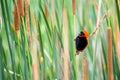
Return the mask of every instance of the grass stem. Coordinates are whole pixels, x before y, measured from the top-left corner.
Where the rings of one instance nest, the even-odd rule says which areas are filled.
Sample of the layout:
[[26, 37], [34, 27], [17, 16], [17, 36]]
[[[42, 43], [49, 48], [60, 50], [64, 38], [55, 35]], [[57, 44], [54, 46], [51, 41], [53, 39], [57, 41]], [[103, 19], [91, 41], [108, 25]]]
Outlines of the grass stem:
[[82, 62], [82, 80], [88, 80], [88, 66], [86, 57], [83, 57]]
[[107, 54], [108, 58], [108, 80], [113, 80], [112, 66], [112, 31], [110, 27], [108, 27], [107, 32], [107, 50], [108, 56]]

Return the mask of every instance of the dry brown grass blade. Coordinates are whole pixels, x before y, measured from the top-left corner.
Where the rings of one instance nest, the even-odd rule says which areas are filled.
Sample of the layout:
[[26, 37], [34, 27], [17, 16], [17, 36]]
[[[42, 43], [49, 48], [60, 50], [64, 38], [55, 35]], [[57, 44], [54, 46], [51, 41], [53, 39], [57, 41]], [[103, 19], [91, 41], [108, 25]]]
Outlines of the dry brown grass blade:
[[[120, 53], [119, 40], [119, 35], [120, 37], [119, 33], [119, 29], [117, 19], [115, 12], [114, 14], [114, 35], [116, 47], [116, 50], [119, 63], [120, 61]], [[120, 63], [119, 66], [120, 68]]]
[[26, 26], [29, 28], [30, 27], [29, 22], [29, 14], [28, 7], [29, 9], [29, 4], [28, 0], [25, 0], [24, 2], [25, 6], [25, 10], [26, 22]]
[[[33, 42], [32, 47], [33, 45], [33, 47], [31, 51], [33, 53], [32, 56], [32, 60], [33, 58], [32, 62], [32, 66], [33, 76], [33, 80], [39, 80], [40, 79], [39, 72], [40, 74], [39, 63], [41, 63], [43, 62], [43, 57], [40, 56], [38, 52], [37, 54], [38, 50], [39, 46], [40, 48], [39, 43], [39, 41], [37, 39], [35, 34], [34, 33], [32, 34], [33, 38], [32, 36]], [[36, 46], [36, 44], [37, 44], [37, 45]]]
[[109, 15], [110, 11], [108, 9], [101, 19], [100, 21], [99, 19], [99, 21], [96, 26], [97, 26], [95, 30], [89, 35], [92, 36], [97, 32], [97, 31], [105, 18]]
[[25, 0], [24, 2], [25, 6], [25, 10], [26, 22], [27, 29], [28, 37], [30, 44], [30, 49], [32, 52], [32, 41], [31, 36], [30, 29], [29, 16], [29, 0]]
[[101, 0], [99, 0], [99, 3], [97, 11], [97, 18], [96, 25], [96, 29], [89, 35], [91, 36], [95, 34], [98, 29], [98, 27], [100, 20], [100, 14], [101, 4]]
[[112, 61], [112, 32], [111, 27], [108, 27], [107, 32], [107, 51], [108, 55], [107, 53], [108, 59], [108, 80], [113, 80], [113, 75], [112, 64], [113, 66]]
[[[35, 36], [33, 37], [34, 41], [32, 45], [32, 35], [34, 35], [33, 33], [31, 36], [30, 29], [29, 14], [29, 1], [27, 0], [24, 1], [25, 7], [24, 5], [25, 9], [26, 22], [27, 32], [30, 45], [30, 52], [31, 50], [33, 60], [32, 65], [33, 76], [33, 80], [39, 80], [40, 76], [39, 76], [40, 70], [39, 70], [38, 70], [37, 63], [38, 65], [37, 56], [37, 51], [36, 53], [37, 49], [36, 45], [34, 45], [34, 42], [37, 42], [35, 40]], [[38, 71], [39, 71], [39, 74], [38, 72]], [[35, 47], [36, 47], [36, 48], [35, 49]]]
[[17, 32], [20, 28], [20, 18], [17, 6], [16, 1], [14, 4], [14, 21], [15, 31]]
[[76, 14], [76, 0], [72, 0], [72, 8], [73, 14]]
[[118, 1], [119, 11], [120, 9], [120, 0], [118, 0]]
[[22, 0], [17, 0], [17, 2], [18, 10], [21, 16], [24, 16], [24, 10]]
[[38, 64], [34, 63], [32, 65], [33, 76], [33, 80], [39, 80], [39, 77], [37, 65]]
[[91, 36], [92, 36], [96, 33], [100, 26], [102, 22], [108, 15], [110, 11], [108, 9], [106, 12], [103, 16], [101, 20], [100, 19], [100, 15], [101, 3], [102, 0], [99, 0], [99, 4], [97, 8], [97, 15], [96, 28], [90, 35]]
[[83, 57], [82, 62], [82, 80], [88, 80], [88, 65], [86, 57]]
[[69, 80], [69, 75], [68, 64], [69, 53], [68, 49], [69, 51], [68, 46], [68, 24], [67, 17], [67, 13], [65, 9], [63, 9], [63, 25], [64, 39], [64, 54], [63, 52], [64, 56], [64, 80]]
[[20, 15], [23, 16], [24, 16], [24, 11], [22, 3], [22, 0], [16, 0], [18, 1], [14, 3], [14, 21], [15, 31], [17, 32], [20, 28]]
[[46, 19], [48, 20], [49, 14], [48, 10], [45, 4], [44, 6]]

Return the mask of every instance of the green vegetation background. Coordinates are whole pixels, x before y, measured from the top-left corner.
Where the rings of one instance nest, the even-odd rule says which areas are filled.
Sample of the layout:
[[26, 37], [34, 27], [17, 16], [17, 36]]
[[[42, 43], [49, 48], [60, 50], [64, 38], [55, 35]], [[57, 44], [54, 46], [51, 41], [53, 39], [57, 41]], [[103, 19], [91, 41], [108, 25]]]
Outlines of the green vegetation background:
[[[112, 29], [112, 36], [113, 70], [113, 74], [114, 80], [120, 80], [119, 58], [118, 54], [117, 49], [120, 49], [120, 48], [117, 43], [120, 43], [120, 37], [119, 33], [120, 27], [120, 8], [119, 4], [117, 0], [102, 0], [101, 7], [100, 18], [103, 18], [102, 17], [107, 10], [110, 10], [110, 14], [108, 15], [106, 19], [104, 19], [97, 32], [97, 33], [89, 38], [89, 44], [87, 48], [83, 52], [76, 56], [75, 45], [74, 38], [79, 34], [81, 30], [86, 29], [89, 33], [89, 34], [93, 32], [95, 29], [97, 14], [97, 10], [95, 5], [100, 1], [96, 0], [76, 0], [76, 13], [77, 14], [73, 15], [72, 8], [72, 0], [64, 0], [64, 7], [67, 13], [67, 18], [68, 24], [66, 23], [69, 26], [64, 26], [64, 27], [68, 27], [68, 33], [64, 32], [63, 27], [63, 15], [62, 16], [63, 10], [63, 0], [53, 0], [54, 1], [54, 8], [51, 0], [30, 0], [28, 8], [29, 12], [29, 19], [30, 31], [32, 43], [32, 52], [30, 48], [30, 43], [27, 31], [26, 21], [26, 17], [21, 17], [20, 20], [21, 21], [20, 25], [20, 29], [17, 35], [14, 29], [14, 4], [15, 0], [0, 0], [0, 17], [2, 20], [2, 24], [0, 27], [0, 80], [33, 80], [34, 70], [33, 72], [34, 66], [34, 64], [38, 66], [36, 68], [40, 80], [63, 80], [64, 74], [64, 63], [63, 54], [65, 48], [64, 43], [65, 45], [64, 38], [64, 34], [68, 34], [68, 49], [69, 53], [68, 60], [69, 65], [68, 63], [69, 70], [68, 68], [69, 78], [71, 80], [77, 80], [82, 78], [82, 57], [85, 56], [87, 60], [88, 64], [88, 76], [89, 80], [107, 80], [107, 66], [108, 68], [107, 59], [107, 41], [106, 36], [107, 28], [109, 25]], [[46, 18], [44, 9], [46, 5], [48, 12], [48, 18]], [[118, 38], [118, 42], [114, 39]]]

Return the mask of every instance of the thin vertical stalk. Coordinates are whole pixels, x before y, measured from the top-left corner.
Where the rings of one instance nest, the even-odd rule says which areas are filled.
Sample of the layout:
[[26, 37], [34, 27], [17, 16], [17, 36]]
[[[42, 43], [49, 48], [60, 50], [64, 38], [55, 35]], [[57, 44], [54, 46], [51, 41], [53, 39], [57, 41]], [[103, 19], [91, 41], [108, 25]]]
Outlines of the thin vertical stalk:
[[36, 65], [37, 61], [35, 64], [35, 61], [32, 65], [33, 76], [33, 80], [39, 80], [38, 70], [37, 63]]
[[30, 46], [30, 50], [32, 51], [32, 40], [30, 31], [30, 27], [29, 16], [29, 0], [25, 0], [24, 2], [25, 6], [25, 10], [26, 22], [27, 30], [29, 42]]
[[68, 65], [68, 59], [69, 55], [68, 46], [68, 27], [67, 23], [68, 25], [67, 18], [67, 14], [65, 9], [63, 9], [63, 24], [64, 38], [64, 80], [69, 80], [69, 76]]
[[[119, 26], [117, 20], [116, 14], [114, 14], [114, 29], [115, 33], [114, 31], [114, 37], [115, 41], [116, 49], [118, 60], [120, 63], [120, 53], [119, 40]], [[120, 66], [120, 65], [119, 64], [119, 66]]]
[[76, 0], [72, 0], [72, 9], [74, 16], [76, 13]]
[[24, 16], [24, 11], [23, 7], [22, 0], [17, 0], [17, 5], [19, 13], [21, 16]]
[[82, 80], [88, 80], [88, 66], [86, 57], [83, 57], [82, 62]]
[[107, 50], [108, 56], [107, 54], [108, 58], [108, 80], [113, 80], [112, 66], [112, 31], [110, 27], [108, 27], [107, 32]]
[[99, 27], [100, 17], [100, 13], [102, 0], [99, 0], [99, 3], [97, 13], [97, 18], [96, 25], [96, 29], [89, 35], [91, 36], [95, 34]]
[[17, 32], [20, 28], [20, 18], [18, 8], [16, 2], [14, 4], [14, 23], [16, 34]]
[[46, 5], [44, 5], [45, 12], [45, 16], [48, 21], [49, 14], [48, 9]]

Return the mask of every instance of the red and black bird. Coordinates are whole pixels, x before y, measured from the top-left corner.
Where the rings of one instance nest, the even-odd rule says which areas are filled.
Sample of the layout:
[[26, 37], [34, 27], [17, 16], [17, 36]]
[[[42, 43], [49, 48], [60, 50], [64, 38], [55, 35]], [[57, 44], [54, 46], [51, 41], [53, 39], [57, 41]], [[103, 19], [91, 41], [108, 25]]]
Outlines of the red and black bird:
[[80, 54], [79, 53], [79, 52], [83, 52], [86, 47], [87, 47], [88, 43], [88, 37], [89, 35], [87, 31], [86, 30], [82, 30], [78, 36], [77, 36], [75, 40], [76, 48], [76, 55]]

